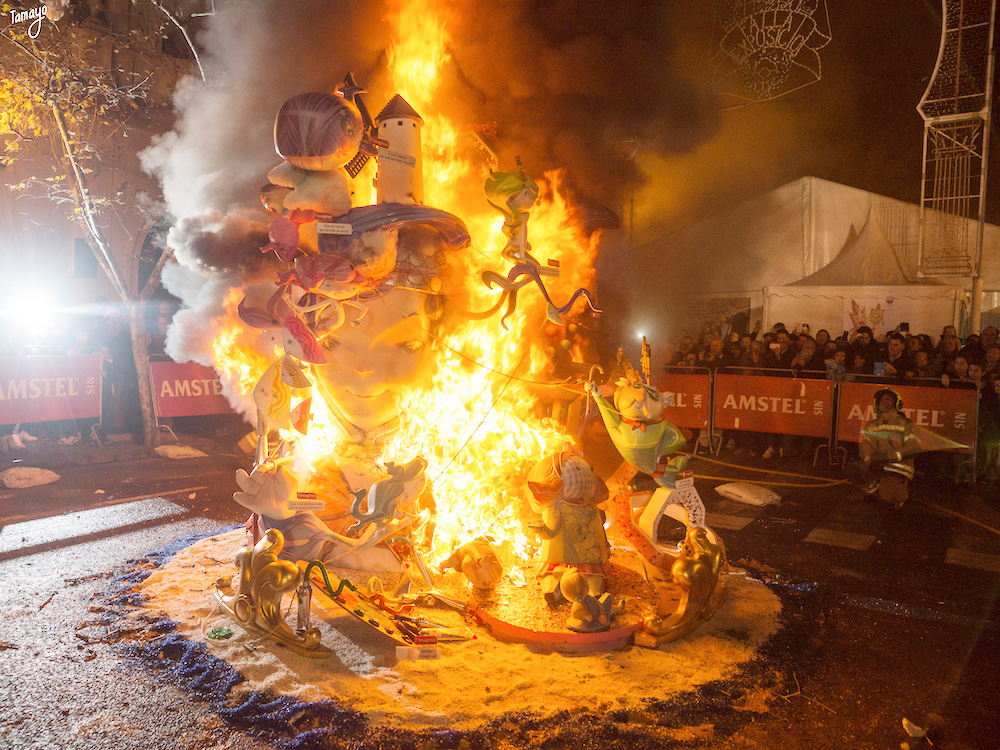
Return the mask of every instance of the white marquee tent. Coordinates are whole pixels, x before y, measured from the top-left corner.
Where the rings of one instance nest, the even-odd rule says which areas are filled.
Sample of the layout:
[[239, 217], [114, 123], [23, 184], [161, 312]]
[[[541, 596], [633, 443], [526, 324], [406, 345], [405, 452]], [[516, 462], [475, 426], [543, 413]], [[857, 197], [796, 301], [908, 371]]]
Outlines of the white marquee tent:
[[[970, 281], [956, 277], [943, 282], [917, 278], [920, 213], [919, 206], [814, 177], [803, 177], [761, 196], [636, 248], [638, 259], [659, 259], [668, 276], [683, 282], [675, 293], [692, 292], [684, 308], [690, 313], [749, 304], [751, 319], [790, 325], [808, 321], [813, 328], [843, 325], [847, 291], [884, 307], [891, 296], [894, 311], [908, 308], [909, 319], [893, 319], [911, 324], [911, 330], [938, 334], [942, 326], [960, 320]], [[1000, 226], [985, 226], [983, 269], [986, 311], [1000, 306]], [[640, 280], [647, 299], [656, 299], [658, 291], [666, 288], [663, 278], [648, 274]], [[805, 300], [796, 309], [811, 312], [801, 321], [795, 309], [788, 310], [792, 299]], [[969, 221], [970, 237], [974, 238], [977, 223]], [[765, 287], [770, 300], [764, 313]], [[676, 320], [662, 322], [676, 326]]]
[[828, 264], [814, 273], [790, 285], [765, 287], [763, 291], [763, 321], [767, 328], [780, 321], [789, 327], [808, 321], [814, 330], [825, 327], [834, 337], [842, 330], [853, 330], [862, 325], [869, 325], [878, 338], [905, 322], [915, 332], [938, 333], [945, 324], [959, 324], [965, 293], [959, 285], [949, 285], [935, 279], [917, 278], [916, 269], [891, 245], [880, 226], [873, 209], [858, 236]]

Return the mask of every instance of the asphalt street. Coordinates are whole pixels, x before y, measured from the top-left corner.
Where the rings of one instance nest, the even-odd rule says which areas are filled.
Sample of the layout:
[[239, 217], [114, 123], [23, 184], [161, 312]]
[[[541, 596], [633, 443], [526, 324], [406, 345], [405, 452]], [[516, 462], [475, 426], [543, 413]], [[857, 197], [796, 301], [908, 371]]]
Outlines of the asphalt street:
[[[765, 655], [731, 683], [698, 692], [677, 721], [717, 727], [707, 740], [697, 733], [677, 747], [732, 748], [898, 748], [904, 741], [921, 746], [902, 729], [903, 718], [927, 730], [935, 748], [987, 749], [997, 747], [1000, 646], [1000, 515], [995, 488], [944, 481], [918, 483], [912, 500], [899, 511], [864, 499], [856, 489], [843, 484], [818, 488], [778, 486], [781, 503], [761, 508], [727, 500], [712, 491], [718, 480], [698, 480], [709, 514], [707, 522], [723, 536], [731, 563], [768, 582], [786, 600], [784, 631]], [[175, 685], [123, 660], [94, 623], [109, 577], [128, 560], [195, 531], [209, 532], [244, 520], [245, 512], [231, 501], [234, 469], [247, 463], [232, 442], [202, 443], [209, 457], [175, 461], [120, 447], [49, 457], [36, 450], [36, 463], [46, 460], [62, 475], [56, 484], [0, 493], [0, 748], [264, 748], [272, 745], [231, 729], [209, 707]], [[840, 478], [839, 470], [802, 461], [749, 459], [722, 454], [723, 466], [698, 459], [693, 466], [699, 475], [760, 478], [739, 465]], [[790, 476], [771, 476], [786, 485], [808, 482]], [[734, 711], [751, 703], [755, 711]]]

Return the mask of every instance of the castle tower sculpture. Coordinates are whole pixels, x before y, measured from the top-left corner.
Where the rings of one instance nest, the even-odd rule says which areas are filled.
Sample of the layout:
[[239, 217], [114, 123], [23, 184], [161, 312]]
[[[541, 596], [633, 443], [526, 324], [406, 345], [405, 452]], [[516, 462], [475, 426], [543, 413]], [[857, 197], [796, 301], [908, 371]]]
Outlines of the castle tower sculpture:
[[398, 93], [386, 105], [374, 120], [378, 138], [388, 143], [388, 147], [379, 148], [377, 175], [375, 181], [378, 203], [394, 202], [423, 204], [421, 141], [420, 131], [424, 121]]

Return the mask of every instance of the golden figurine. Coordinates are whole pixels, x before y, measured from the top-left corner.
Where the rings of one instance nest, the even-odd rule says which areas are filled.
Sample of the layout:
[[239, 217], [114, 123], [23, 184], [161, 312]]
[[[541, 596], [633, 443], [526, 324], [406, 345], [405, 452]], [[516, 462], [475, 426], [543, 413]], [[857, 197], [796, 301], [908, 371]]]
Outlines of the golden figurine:
[[645, 618], [644, 631], [636, 634], [635, 645], [652, 648], [680, 638], [695, 630], [702, 621], [711, 619], [721, 602], [725, 592], [723, 578], [726, 568], [725, 552], [721, 542], [713, 545], [705, 528], [694, 526], [688, 529], [681, 552], [671, 567], [672, 580], [682, 588], [682, 596], [674, 613], [664, 611], [663, 600], [658, 603], [656, 614]]
[[323, 658], [330, 655], [331, 651], [320, 643], [320, 630], [312, 627], [299, 636], [283, 620], [281, 602], [284, 594], [294, 592], [300, 582], [301, 572], [293, 562], [277, 559], [284, 545], [283, 535], [277, 529], [269, 529], [253, 547], [244, 547], [236, 554], [236, 563], [239, 569], [238, 589], [234, 591], [224, 580], [218, 581], [215, 599], [223, 610], [244, 629], [259, 636], [273, 639], [299, 654], [313, 658]]

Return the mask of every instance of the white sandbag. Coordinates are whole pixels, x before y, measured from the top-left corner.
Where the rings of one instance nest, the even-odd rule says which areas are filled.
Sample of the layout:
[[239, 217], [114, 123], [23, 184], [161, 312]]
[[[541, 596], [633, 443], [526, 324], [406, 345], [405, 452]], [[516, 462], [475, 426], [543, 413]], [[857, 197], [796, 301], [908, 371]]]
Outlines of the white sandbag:
[[59, 480], [60, 476], [50, 470], [36, 467], [16, 466], [0, 472], [0, 479], [7, 488], [24, 488], [49, 484]]
[[207, 457], [207, 454], [193, 447], [184, 445], [162, 445], [155, 448], [155, 452], [162, 457], [176, 460], [194, 458]]
[[742, 482], [733, 482], [718, 486], [714, 489], [718, 494], [728, 499], [756, 506], [765, 506], [779, 503], [781, 499], [777, 494], [763, 486]]

